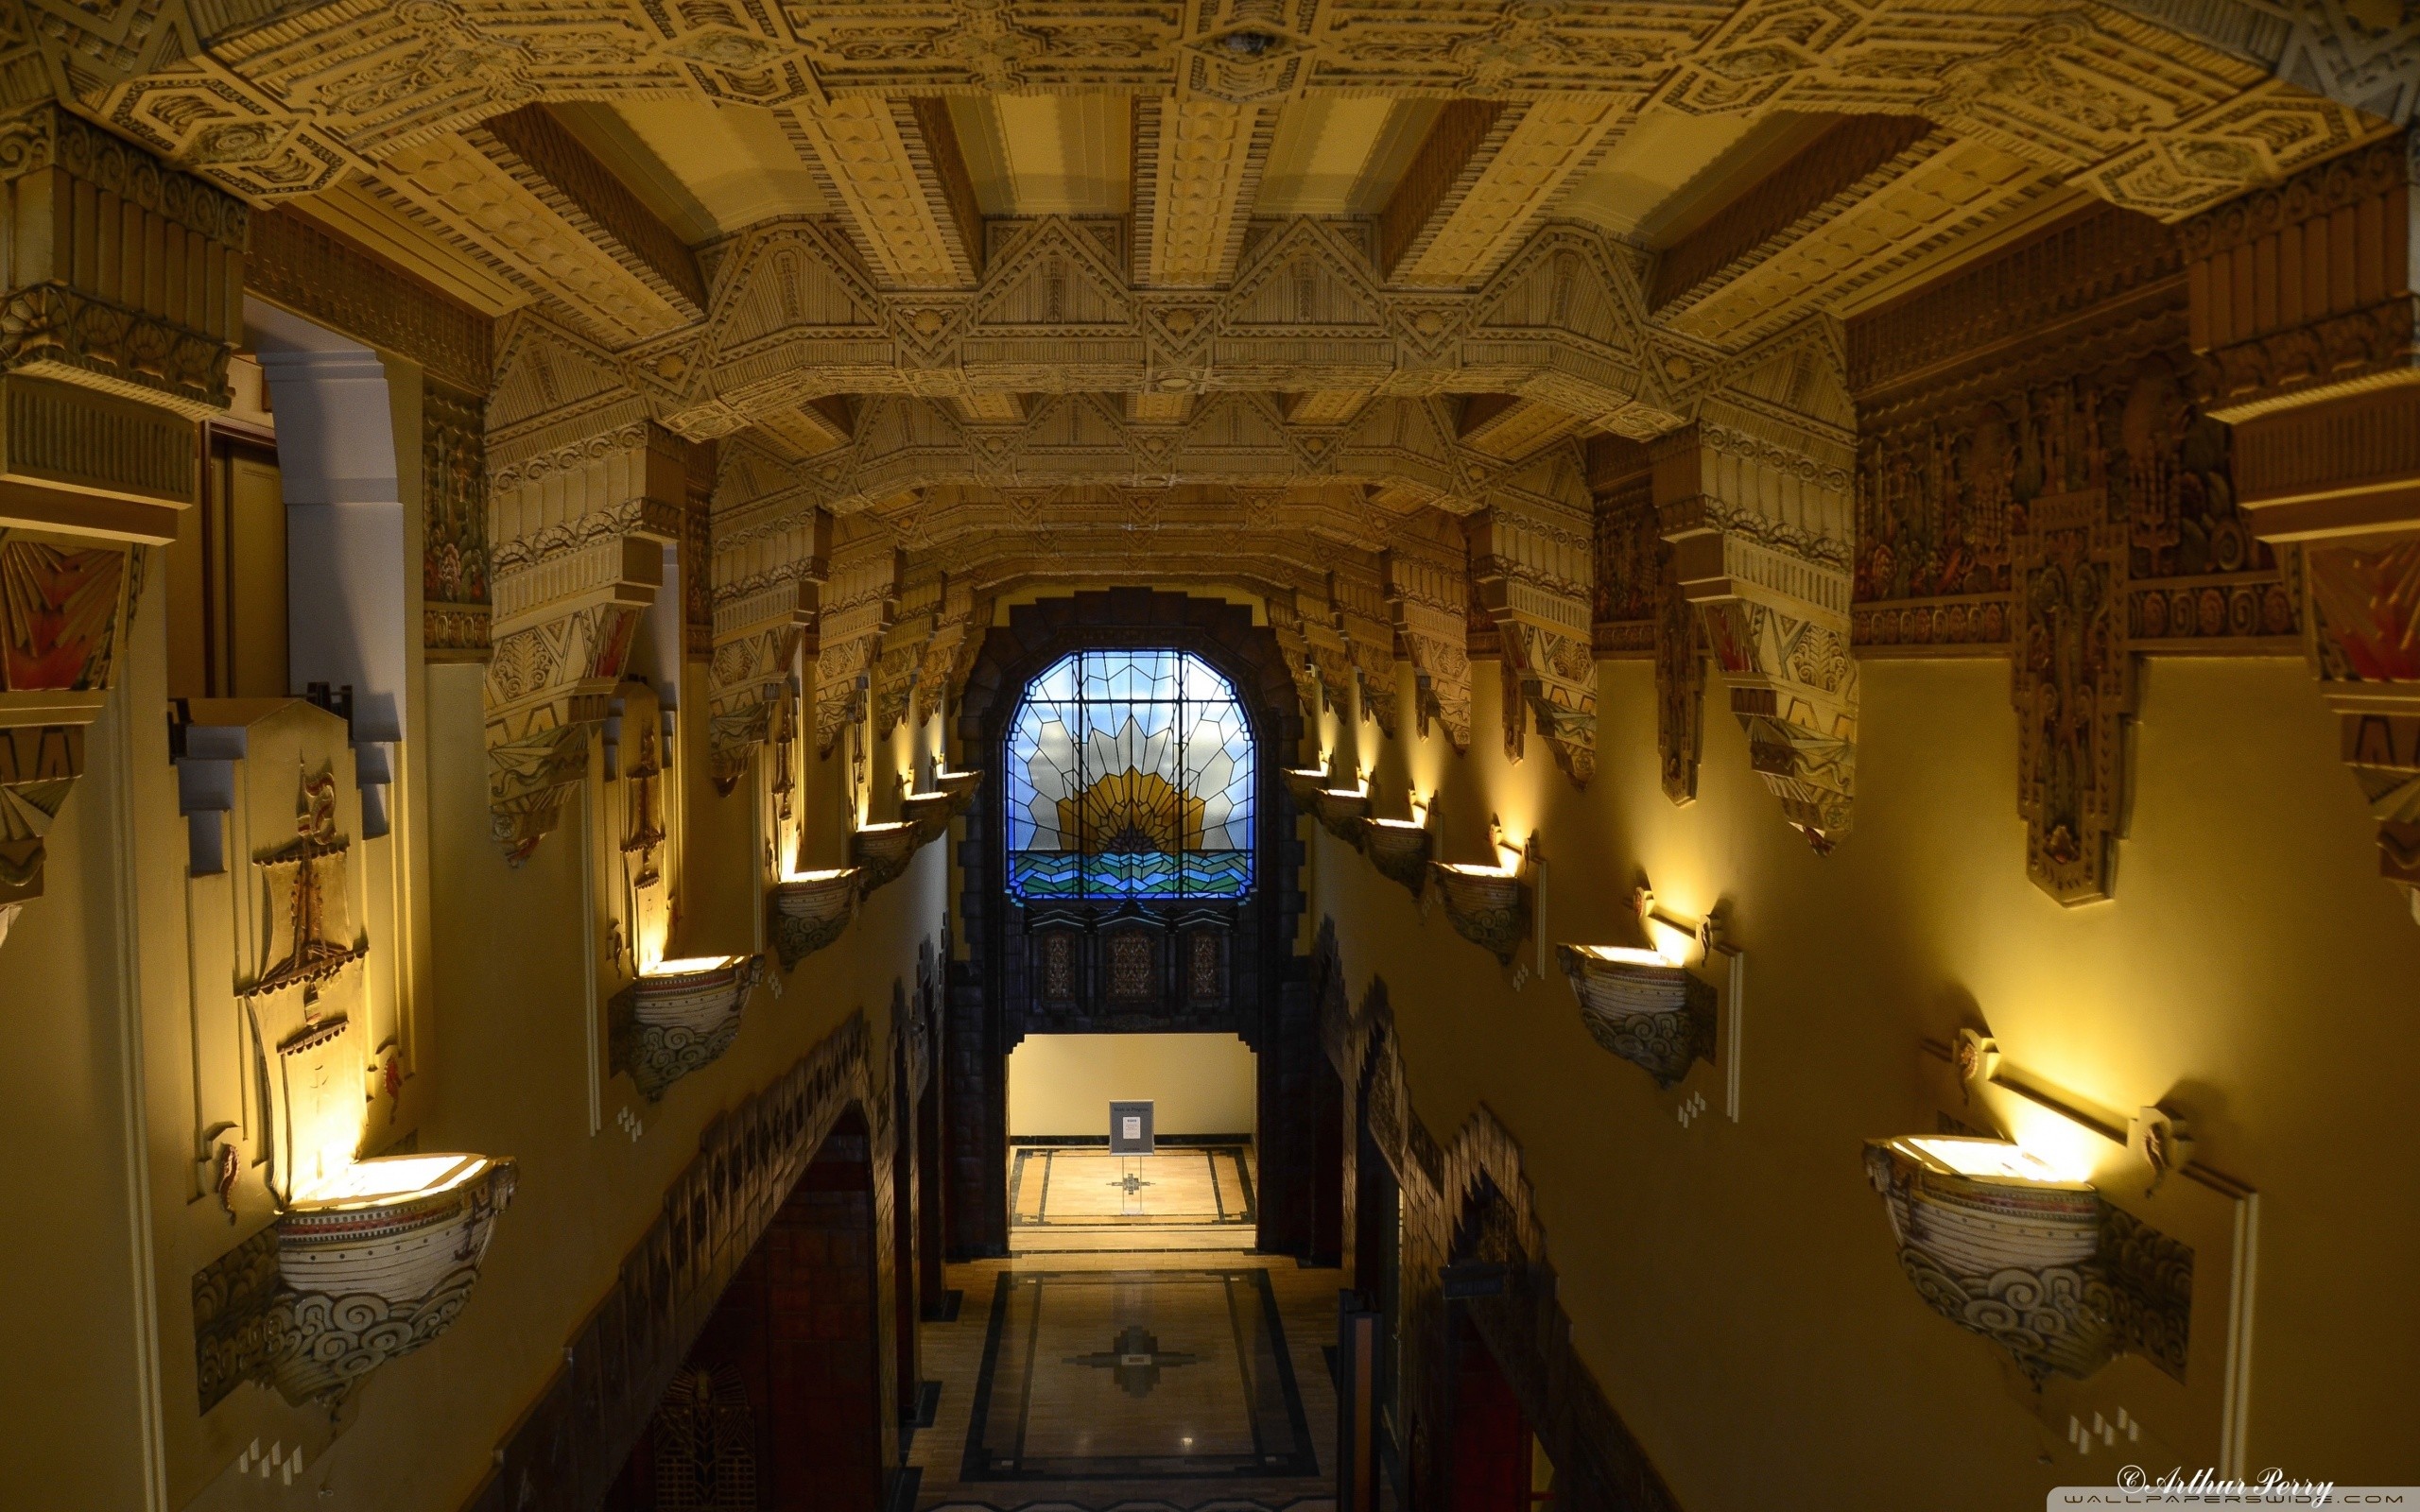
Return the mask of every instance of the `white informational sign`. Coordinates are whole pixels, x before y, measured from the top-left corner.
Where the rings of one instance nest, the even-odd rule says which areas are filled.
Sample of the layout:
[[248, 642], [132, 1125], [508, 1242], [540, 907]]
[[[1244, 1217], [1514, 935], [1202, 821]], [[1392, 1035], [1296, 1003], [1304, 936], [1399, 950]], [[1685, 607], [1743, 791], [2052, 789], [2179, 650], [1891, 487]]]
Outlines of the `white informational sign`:
[[1123, 1120], [1123, 1127], [1122, 1138], [1129, 1140], [1140, 1140], [1142, 1133], [1142, 1120], [1135, 1116], [1125, 1116]]

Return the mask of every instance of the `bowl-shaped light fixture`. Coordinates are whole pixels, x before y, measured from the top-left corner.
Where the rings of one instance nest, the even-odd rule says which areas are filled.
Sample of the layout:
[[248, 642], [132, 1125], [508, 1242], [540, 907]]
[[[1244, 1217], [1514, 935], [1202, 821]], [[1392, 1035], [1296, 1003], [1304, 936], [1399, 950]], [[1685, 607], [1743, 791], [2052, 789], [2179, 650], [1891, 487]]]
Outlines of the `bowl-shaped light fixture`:
[[952, 798], [952, 815], [964, 813], [971, 805], [981, 785], [984, 774], [981, 770], [953, 771], [937, 769], [933, 775], [934, 787]]
[[958, 810], [958, 799], [944, 789], [906, 794], [901, 798], [900, 806], [902, 818], [914, 829], [920, 846], [946, 833], [951, 817]]
[[834, 942], [846, 929], [858, 895], [858, 875], [856, 867], [796, 872], [778, 881], [770, 893], [769, 932], [784, 970], [792, 970], [803, 957]]
[[1316, 794], [1315, 811], [1322, 826], [1339, 838], [1357, 844], [1361, 837], [1361, 821], [1369, 816], [1371, 800], [1367, 788], [1344, 788], [1327, 787]]
[[1330, 775], [1323, 767], [1284, 769], [1282, 773], [1287, 789], [1300, 812], [1315, 814], [1318, 796], [1330, 785]]
[[684, 958], [664, 961], [641, 972], [628, 993], [628, 1024], [616, 1024], [614, 1057], [618, 1069], [628, 1070], [640, 1092], [651, 1101], [658, 1100], [674, 1082], [718, 1058], [737, 1036], [743, 1005], [757, 980], [761, 958], [752, 954]]
[[1714, 990], [1685, 968], [1656, 951], [1626, 947], [1562, 944], [1557, 951], [1591, 1036], [1608, 1051], [1645, 1069], [1663, 1089], [1678, 1083], [1696, 1060], [1713, 1060], [1716, 1030]]
[[1364, 822], [1362, 833], [1363, 850], [1379, 873], [1403, 885], [1418, 898], [1427, 881], [1433, 836], [1424, 824], [1410, 819], [1371, 817]]
[[1464, 937], [1495, 954], [1502, 963], [1509, 965], [1526, 934], [1530, 910], [1527, 885], [1516, 867], [1431, 862], [1428, 868], [1441, 902], [1453, 927]]
[[923, 839], [914, 824], [903, 820], [859, 826], [850, 836], [851, 857], [859, 872], [860, 896], [868, 895], [905, 873]]
[[2084, 1380], [2109, 1359], [2118, 1347], [2114, 1295], [2100, 1261], [2105, 1207], [2096, 1188], [2009, 1142], [1980, 1137], [1910, 1136], [1867, 1143], [1864, 1160], [1869, 1178], [1884, 1199], [1904, 1271], [1928, 1304], [1961, 1326], [1994, 1339], [2037, 1382], [2052, 1374]]
[[262, 1314], [257, 1368], [289, 1402], [335, 1403], [371, 1371], [435, 1339], [450, 1326], [475, 1281], [497, 1215], [514, 1194], [515, 1162], [473, 1155], [445, 1154], [379, 1158], [354, 1163], [291, 1202], [275, 1226], [280, 1285]]

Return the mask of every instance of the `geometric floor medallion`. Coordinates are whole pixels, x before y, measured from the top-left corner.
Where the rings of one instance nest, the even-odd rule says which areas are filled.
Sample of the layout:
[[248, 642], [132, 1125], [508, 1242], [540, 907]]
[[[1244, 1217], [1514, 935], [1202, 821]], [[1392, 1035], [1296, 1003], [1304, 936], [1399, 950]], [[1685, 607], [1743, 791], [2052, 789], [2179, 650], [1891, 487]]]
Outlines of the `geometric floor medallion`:
[[1277, 1301], [1265, 1269], [1008, 1272], [998, 1276], [960, 1478], [966, 1482], [1315, 1476], [1319, 1469], [1288, 1352]]

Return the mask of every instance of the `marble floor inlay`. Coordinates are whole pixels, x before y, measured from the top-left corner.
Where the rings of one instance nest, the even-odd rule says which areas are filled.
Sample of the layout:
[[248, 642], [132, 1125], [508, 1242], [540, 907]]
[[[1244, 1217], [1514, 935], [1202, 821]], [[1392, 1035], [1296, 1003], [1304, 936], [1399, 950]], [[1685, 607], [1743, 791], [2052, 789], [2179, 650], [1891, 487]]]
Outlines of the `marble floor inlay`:
[[1317, 1474], [1317, 1462], [1275, 1294], [1265, 1267], [1003, 1271], [997, 1278], [959, 1479], [963, 1482], [1287, 1477]]
[[1150, 1155], [1119, 1155], [1094, 1149], [1023, 1146], [1014, 1149], [1011, 1176], [1011, 1221], [1013, 1228], [1091, 1228], [1161, 1226], [1249, 1228], [1257, 1222], [1247, 1152], [1239, 1145], [1168, 1148]]

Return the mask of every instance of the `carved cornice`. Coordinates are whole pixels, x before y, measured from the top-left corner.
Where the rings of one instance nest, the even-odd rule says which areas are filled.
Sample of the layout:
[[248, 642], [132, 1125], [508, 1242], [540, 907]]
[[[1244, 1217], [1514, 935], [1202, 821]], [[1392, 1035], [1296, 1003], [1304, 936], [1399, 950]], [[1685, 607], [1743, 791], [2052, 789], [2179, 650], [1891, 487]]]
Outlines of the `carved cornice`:
[[432, 378], [485, 401], [492, 365], [493, 321], [318, 226], [291, 209], [277, 207], [252, 215], [246, 288], [363, 342], [396, 352], [421, 364]]
[[2215, 415], [2231, 422], [2380, 387], [2420, 384], [2420, 246], [2412, 228], [2411, 194], [2420, 183], [2420, 131], [2403, 135], [2296, 177], [2287, 184], [2187, 223], [2182, 232], [2191, 291], [2192, 344], [2202, 353], [2201, 396]]

